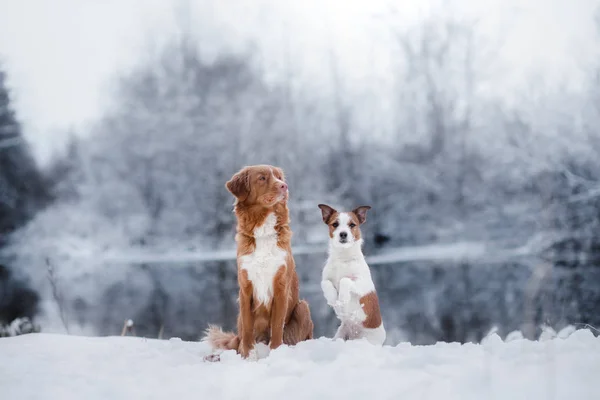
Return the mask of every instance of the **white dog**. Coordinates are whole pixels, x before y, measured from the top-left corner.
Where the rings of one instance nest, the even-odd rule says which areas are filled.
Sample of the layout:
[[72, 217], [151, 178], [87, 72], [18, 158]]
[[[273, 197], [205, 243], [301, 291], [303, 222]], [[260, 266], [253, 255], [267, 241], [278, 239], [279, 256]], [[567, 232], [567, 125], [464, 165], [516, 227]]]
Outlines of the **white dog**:
[[327, 205], [320, 204], [323, 220], [328, 225], [330, 238], [328, 259], [323, 270], [321, 286], [327, 302], [335, 311], [341, 322], [334, 339], [340, 338], [347, 340], [366, 338], [371, 344], [382, 345], [387, 337], [381, 317], [379, 303], [368, 265], [365, 260], [362, 251], [362, 241], [360, 227], [366, 220], [366, 213], [372, 207], [366, 206], [361, 206], [350, 212], [339, 212]]

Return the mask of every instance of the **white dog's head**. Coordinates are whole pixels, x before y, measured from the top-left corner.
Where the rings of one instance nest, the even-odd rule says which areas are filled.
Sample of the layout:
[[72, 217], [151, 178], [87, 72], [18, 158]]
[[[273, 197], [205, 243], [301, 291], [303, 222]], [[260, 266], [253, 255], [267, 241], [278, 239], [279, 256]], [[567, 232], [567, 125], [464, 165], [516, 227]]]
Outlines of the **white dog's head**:
[[338, 247], [347, 248], [356, 243], [360, 243], [362, 237], [360, 227], [366, 220], [367, 211], [372, 207], [368, 206], [360, 206], [349, 212], [339, 212], [330, 206], [323, 204], [319, 204], [322, 214], [323, 221], [329, 228], [329, 235], [333, 246]]

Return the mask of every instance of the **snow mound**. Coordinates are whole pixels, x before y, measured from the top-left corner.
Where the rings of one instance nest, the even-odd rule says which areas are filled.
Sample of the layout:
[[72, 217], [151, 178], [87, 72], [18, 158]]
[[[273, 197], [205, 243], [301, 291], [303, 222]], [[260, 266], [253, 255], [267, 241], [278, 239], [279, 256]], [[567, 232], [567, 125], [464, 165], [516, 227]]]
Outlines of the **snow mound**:
[[480, 345], [474, 344], [440, 343], [430, 346], [415, 346], [405, 343], [394, 346], [375, 347], [364, 341], [345, 342], [322, 338], [301, 343], [295, 347], [283, 346], [271, 352], [267, 357], [254, 362], [244, 361], [234, 351], [223, 352], [220, 362], [206, 362], [202, 359], [209, 351], [205, 343], [182, 341], [178, 339], [159, 340], [130, 337], [84, 337], [43, 334], [32, 334], [0, 339], [0, 391], [3, 399], [156, 399], [179, 398], [220, 399], [400, 399], [524, 399], [597, 399], [600, 391], [600, 340], [588, 330], [577, 330], [564, 339], [558, 337], [540, 341], [530, 341], [515, 337], [509, 342], [502, 341], [494, 332]]

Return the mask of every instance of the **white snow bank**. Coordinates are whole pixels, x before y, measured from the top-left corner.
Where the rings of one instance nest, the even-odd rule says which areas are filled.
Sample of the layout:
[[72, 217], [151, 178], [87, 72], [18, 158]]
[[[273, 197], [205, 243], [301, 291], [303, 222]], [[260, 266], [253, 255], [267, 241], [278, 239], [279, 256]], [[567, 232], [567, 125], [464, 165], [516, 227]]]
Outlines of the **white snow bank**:
[[557, 338], [542, 342], [518, 339], [505, 343], [495, 334], [487, 338], [483, 345], [439, 343], [433, 346], [413, 346], [403, 343], [396, 346], [375, 347], [363, 341], [343, 342], [323, 338], [302, 343], [294, 348], [282, 347], [257, 362], [243, 361], [232, 351], [223, 353], [219, 363], [204, 362], [202, 357], [209, 352], [205, 344], [174, 339], [163, 341], [129, 337], [94, 338], [45, 334], [33, 334], [0, 339], [0, 398], [5, 399], [171, 399], [184, 398], [207, 399], [376, 399], [478, 399], [556, 399], [599, 399], [600, 392], [600, 340], [587, 330], [577, 330], [565, 339]]

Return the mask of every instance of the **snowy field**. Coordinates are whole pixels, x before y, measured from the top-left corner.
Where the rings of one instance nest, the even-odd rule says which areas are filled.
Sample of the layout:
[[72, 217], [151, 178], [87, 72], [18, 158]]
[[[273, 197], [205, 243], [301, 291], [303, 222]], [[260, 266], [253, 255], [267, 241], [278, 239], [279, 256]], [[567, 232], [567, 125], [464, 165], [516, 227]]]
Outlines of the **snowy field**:
[[578, 330], [566, 338], [537, 341], [517, 339], [505, 343], [494, 333], [480, 345], [439, 343], [433, 346], [414, 346], [404, 343], [394, 346], [374, 347], [365, 342], [336, 342], [323, 338], [302, 343], [295, 348], [281, 347], [259, 361], [243, 361], [232, 351], [222, 353], [221, 362], [205, 362], [204, 357], [209, 351], [205, 344], [174, 339], [161, 341], [132, 337], [83, 337], [46, 334], [33, 334], [0, 339], [0, 399], [172, 399], [183, 398], [206, 399], [404, 399], [478, 399], [524, 399], [581, 399], [600, 399], [600, 340], [588, 330]]

